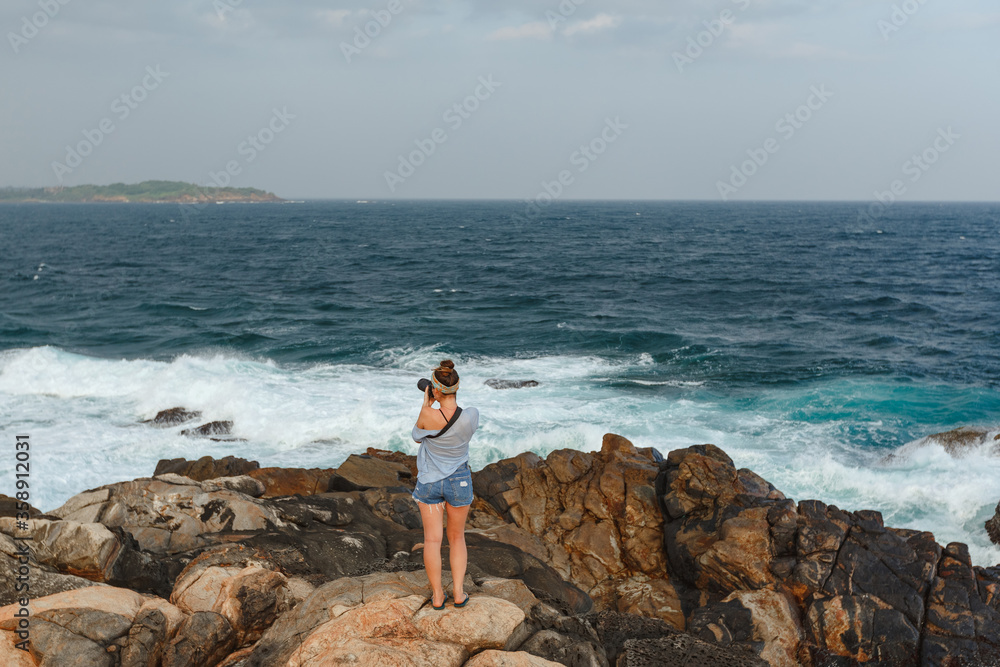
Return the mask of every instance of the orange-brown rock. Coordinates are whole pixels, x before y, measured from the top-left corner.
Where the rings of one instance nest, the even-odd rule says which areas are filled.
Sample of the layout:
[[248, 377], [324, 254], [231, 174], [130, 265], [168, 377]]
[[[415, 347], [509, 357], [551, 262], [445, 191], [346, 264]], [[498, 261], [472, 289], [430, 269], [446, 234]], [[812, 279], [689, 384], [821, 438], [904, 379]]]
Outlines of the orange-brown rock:
[[263, 483], [265, 488], [263, 497], [271, 497], [287, 495], [314, 495], [320, 493], [325, 493], [328, 489], [331, 475], [335, 473], [336, 469], [265, 467], [248, 471], [247, 475]]
[[482, 529], [483, 534], [516, 545], [530, 553], [539, 553], [565, 578], [589, 593], [598, 607], [648, 614], [684, 627], [679, 600], [668, 575], [663, 544], [663, 521], [654, 486], [661, 458], [653, 449], [638, 449], [624, 438], [610, 433], [604, 437], [601, 452], [591, 453], [569, 450], [554, 451], [544, 460], [530, 453], [495, 463], [474, 474], [476, 495], [486, 500], [513, 526]]
[[369, 447], [366, 451], [366, 455], [375, 458], [395, 463], [399, 463], [406, 466], [415, 480], [418, 474], [416, 462], [416, 456], [403, 453], [403, 452], [385, 450]]

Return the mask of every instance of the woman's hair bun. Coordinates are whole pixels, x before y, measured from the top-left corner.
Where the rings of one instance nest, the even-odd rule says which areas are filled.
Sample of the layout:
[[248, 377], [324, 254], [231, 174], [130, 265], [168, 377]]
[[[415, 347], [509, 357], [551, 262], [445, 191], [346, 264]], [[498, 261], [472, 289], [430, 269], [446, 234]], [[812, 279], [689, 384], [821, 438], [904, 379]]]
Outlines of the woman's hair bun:
[[447, 386], [453, 386], [458, 382], [459, 378], [457, 371], [454, 368], [454, 362], [451, 360], [442, 360], [434, 372], [440, 382]]

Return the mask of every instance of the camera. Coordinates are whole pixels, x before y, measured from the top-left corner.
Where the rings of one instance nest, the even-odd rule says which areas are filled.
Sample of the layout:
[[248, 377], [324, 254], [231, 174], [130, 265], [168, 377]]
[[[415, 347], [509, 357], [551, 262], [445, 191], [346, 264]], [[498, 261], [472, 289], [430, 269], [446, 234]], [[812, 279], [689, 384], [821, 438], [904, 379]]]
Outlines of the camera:
[[[417, 384], [418, 387], [422, 393], [426, 393], [428, 388], [432, 386], [431, 380], [427, 379], [420, 379]], [[433, 397], [433, 392], [431, 394]]]

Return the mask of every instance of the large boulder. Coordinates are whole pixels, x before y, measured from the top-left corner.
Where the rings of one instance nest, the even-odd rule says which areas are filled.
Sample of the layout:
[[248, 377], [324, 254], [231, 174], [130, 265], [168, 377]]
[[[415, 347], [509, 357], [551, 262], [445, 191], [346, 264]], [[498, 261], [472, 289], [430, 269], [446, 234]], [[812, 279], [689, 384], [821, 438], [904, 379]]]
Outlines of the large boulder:
[[[322, 665], [356, 661], [362, 656], [373, 664], [442, 665], [463, 665], [471, 653], [486, 649], [512, 649], [523, 640], [524, 612], [514, 603], [481, 593], [470, 578], [464, 583], [471, 596], [468, 605], [460, 609], [450, 605], [441, 611], [430, 609], [430, 591], [425, 572], [398, 572], [339, 579], [321, 586], [293, 609], [283, 615], [265, 632], [245, 663], [246, 667]], [[451, 583], [445, 575], [446, 588]]]
[[237, 636], [227, 618], [219, 613], [208, 611], [198, 611], [186, 617], [177, 632], [164, 649], [162, 653], [162, 667], [213, 667], [221, 662], [232, 652], [236, 645]]
[[[121, 527], [108, 527], [100, 523], [82, 523], [66, 520], [39, 519], [27, 520], [27, 530], [31, 537], [31, 550], [36, 562], [62, 573], [94, 581], [167, 595], [170, 588], [169, 575], [162, 561], [152, 554], [142, 551], [134, 538]], [[0, 518], [0, 533], [12, 537], [22, 532], [11, 518]]]
[[312, 592], [315, 587], [300, 577], [290, 578], [277, 570], [275, 563], [256, 550], [230, 545], [209, 550], [194, 558], [178, 576], [170, 597], [172, 603], [184, 612], [213, 611], [227, 618], [235, 635], [235, 647], [240, 648], [255, 642], [279, 615], [290, 609]]
[[[167, 642], [180, 630], [185, 618], [184, 614], [162, 599], [143, 595], [126, 589], [107, 586], [93, 586], [88, 588], [68, 591], [31, 600], [30, 639], [29, 645], [31, 662], [23, 664], [90, 667], [100, 665], [129, 667], [156, 663], [147, 660], [162, 653]], [[17, 603], [0, 608], [0, 657], [11, 641], [17, 641], [15, 631], [18, 627]], [[3, 665], [19, 663], [3, 661]]]
[[100, 523], [110, 527], [122, 527], [133, 535], [142, 549], [159, 554], [177, 553], [212, 544], [219, 533], [255, 531], [279, 527], [285, 523], [271, 506], [246, 494], [212, 485], [211, 481], [199, 482], [174, 474], [165, 474], [157, 477], [110, 484], [76, 495], [50, 513], [63, 519], [80, 523]]
[[[585, 614], [591, 611], [594, 604], [591, 598], [580, 588], [565, 580], [548, 564], [514, 546], [471, 533], [466, 535], [466, 545], [468, 560], [467, 571], [470, 576], [477, 578], [499, 577], [509, 579], [520, 579], [540, 599], [569, 614]], [[397, 534], [387, 542], [390, 552], [407, 552], [409, 561], [415, 565], [422, 563], [422, 546], [417, 540], [422, 541], [422, 531], [415, 530]], [[450, 567], [450, 547], [446, 543], [441, 549], [443, 565], [446, 570]]]
[[0, 606], [14, 603], [23, 596], [18, 577], [23, 575], [23, 566], [30, 570], [30, 581], [32, 600], [53, 594], [86, 587], [106, 585], [77, 576], [59, 572], [56, 568], [40, 563], [35, 556], [30, 546], [30, 541], [17, 541], [4, 533], [0, 533]]
[[680, 601], [667, 570], [663, 542], [663, 520], [654, 485], [662, 458], [653, 448], [638, 449], [622, 436], [605, 435], [600, 453], [587, 453], [574, 450], [555, 450], [544, 461], [530, 452], [492, 464], [473, 474], [475, 494], [490, 503], [512, 527], [500, 526], [484, 529], [484, 534], [516, 545], [550, 563], [561, 576], [587, 592], [599, 608], [639, 613], [664, 619], [682, 629], [684, 622]]

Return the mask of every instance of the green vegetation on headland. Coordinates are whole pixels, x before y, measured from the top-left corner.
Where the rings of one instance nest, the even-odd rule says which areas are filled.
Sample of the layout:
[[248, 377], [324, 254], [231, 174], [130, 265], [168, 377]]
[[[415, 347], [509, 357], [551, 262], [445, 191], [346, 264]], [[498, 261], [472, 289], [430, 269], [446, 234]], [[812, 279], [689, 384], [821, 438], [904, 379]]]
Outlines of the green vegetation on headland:
[[120, 183], [105, 186], [85, 185], [70, 187], [26, 188], [0, 188], [0, 202], [33, 203], [63, 202], [68, 203], [91, 202], [139, 203], [196, 203], [215, 202], [238, 203], [275, 202], [285, 201], [271, 193], [254, 188], [232, 188], [204, 187], [182, 182], [162, 181], [146, 181], [138, 184], [128, 185]]

